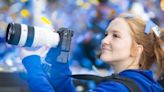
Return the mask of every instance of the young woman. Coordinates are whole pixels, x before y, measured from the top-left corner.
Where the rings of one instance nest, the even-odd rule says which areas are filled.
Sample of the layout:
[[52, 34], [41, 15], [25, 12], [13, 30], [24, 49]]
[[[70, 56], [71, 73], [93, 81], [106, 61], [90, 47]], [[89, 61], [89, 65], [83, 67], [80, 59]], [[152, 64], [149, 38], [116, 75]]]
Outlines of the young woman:
[[[141, 19], [141, 18], [133, 16], [130, 16], [126, 14], [122, 14], [113, 20], [108, 27], [106, 31], [106, 35], [104, 39], [102, 41], [102, 50], [100, 58], [105, 62], [111, 65], [114, 71], [121, 76], [131, 79], [138, 85], [142, 92], [162, 92], [164, 91], [162, 87], [153, 79], [153, 75], [151, 70], [150, 70], [153, 66], [157, 67], [156, 72], [156, 77], [163, 73], [164, 69], [164, 52], [162, 46], [164, 42], [164, 32], [162, 29], [158, 29], [158, 27], [150, 21], [146, 22]], [[48, 80], [45, 73], [43, 71], [41, 67], [40, 58], [38, 55], [32, 55], [29, 51], [28, 54], [24, 54], [21, 56], [25, 59], [23, 59], [23, 63], [25, 67], [27, 70], [29, 76], [28, 78], [28, 82], [30, 87], [33, 92], [55, 92], [53, 91], [60, 92], [75, 92], [75, 90], [74, 86], [70, 77], [66, 76], [71, 74], [68, 63], [66, 63], [54, 62], [52, 66], [50, 78], [51, 82], [51, 84]], [[92, 89], [88, 91], [90, 92], [130, 92], [130, 91], [127, 86], [117, 81], [106, 81], [98, 84], [95, 89]], [[54, 60], [53, 58], [52, 61]]]

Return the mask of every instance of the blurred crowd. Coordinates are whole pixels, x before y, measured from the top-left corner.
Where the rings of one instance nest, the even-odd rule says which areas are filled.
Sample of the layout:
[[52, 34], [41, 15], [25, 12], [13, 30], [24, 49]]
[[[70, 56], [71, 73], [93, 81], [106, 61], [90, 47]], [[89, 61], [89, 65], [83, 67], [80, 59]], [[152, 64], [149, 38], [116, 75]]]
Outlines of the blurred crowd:
[[56, 30], [62, 27], [66, 27], [71, 29], [74, 31], [74, 35], [72, 39], [70, 59], [69, 59], [73, 69], [75, 73], [93, 71], [104, 69], [109, 69], [110, 66], [108, 66], [102, 62], [99, 58], [101, 40], [105, 34], [105, 30], [107, 26], [113, 18], [121, 13], [126, 12], [130, 12], [136, 14], [146, 20], [151, 19], [160, 26], [164, 28], [164, 0], [0, 0], [0, 57], [0, 71], [14, 72], [17, 71], [25, 71], [21, 63], [20, 54], [20, 49], [19, 47], [6, 44], [5, 39], [5, 31], [1, 26], [3, 26], [3, 23], [7, 23], [14, 22], [19, 23], [36, 26], [47, 27], [53, 28]]

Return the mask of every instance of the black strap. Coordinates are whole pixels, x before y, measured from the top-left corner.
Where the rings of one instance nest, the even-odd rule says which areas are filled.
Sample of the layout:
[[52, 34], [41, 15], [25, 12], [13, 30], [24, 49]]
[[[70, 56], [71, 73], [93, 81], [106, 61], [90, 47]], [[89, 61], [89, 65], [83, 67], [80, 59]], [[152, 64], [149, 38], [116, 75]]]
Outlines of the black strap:
[[91, 80], [95, 81], [96, 84], [98, 84], [102, 82], [111, 81], [115, 81], [121, 83], [127, 87], [130, 91], [131, 92], [141, 92], [141, 89], [139, 87], [132, 79], [121, 76], [117, 74], [114, 74], [110, 76], [103, 77], [94, 75], [84, 74], [81, 74], [77, 75], [71, 75], [72, 78], [83, 80]]

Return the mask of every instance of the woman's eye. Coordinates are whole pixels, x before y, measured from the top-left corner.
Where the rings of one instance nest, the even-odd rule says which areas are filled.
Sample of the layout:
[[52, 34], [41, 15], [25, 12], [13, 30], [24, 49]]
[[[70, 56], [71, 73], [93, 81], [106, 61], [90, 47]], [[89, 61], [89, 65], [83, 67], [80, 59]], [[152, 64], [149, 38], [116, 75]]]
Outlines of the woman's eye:
[[117, 34], [113, 34], [113, 38], [114, 37], [120, 38], [119, 37]]

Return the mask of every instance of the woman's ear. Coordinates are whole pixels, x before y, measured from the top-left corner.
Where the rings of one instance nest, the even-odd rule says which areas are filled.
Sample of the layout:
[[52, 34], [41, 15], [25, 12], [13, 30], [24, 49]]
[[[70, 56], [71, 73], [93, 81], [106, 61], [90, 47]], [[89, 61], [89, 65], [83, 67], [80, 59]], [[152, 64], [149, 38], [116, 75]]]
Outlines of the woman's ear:
[[143, 46], [139, 44], [134, 44], [131, 50], [131, 55], [129, 56], [135, 57], [142, 54], [143, 50]]
[[137, 45], [138, 51], [137, 55], [141, 55], [143, 51], [143, 45], [138, 45], [140, 44]]

